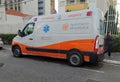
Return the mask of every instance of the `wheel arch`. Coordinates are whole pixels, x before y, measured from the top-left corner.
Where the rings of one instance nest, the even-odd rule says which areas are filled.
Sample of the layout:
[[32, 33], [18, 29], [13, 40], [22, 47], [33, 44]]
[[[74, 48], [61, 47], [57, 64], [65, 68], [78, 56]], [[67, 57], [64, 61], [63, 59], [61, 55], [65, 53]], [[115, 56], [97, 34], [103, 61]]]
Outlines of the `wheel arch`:
[[83, 57], [82, 53], [79, 49], [75, 48], [71, 49], [70, 49], [67, 54], [67, 60], [69, 56], [69, 53], [73, 51], [79, 52], [82, 57]]
[[13, 48], [17, 46], [18, 47], [19, 47], [22, 53], [21, 47], [18, 45], [12, 45], [12, 50], [13, 52]]
[[[81, 66], [84, 62], [83, 58], [84, 58], [83, 54], [82, 53], [79, 49], [73, 48], [74, 49], [70, 49], [67, 54], [67, 59], [69, 64], [76, 67], [77, 66]], [[75, 63], [71, 63], [75, 61], [71, 60], [72, 56], [77, 57], [73, 55], [75, 54], [78, 55], [77, 58], [79, 57], [79, 61], [75, 66]]]

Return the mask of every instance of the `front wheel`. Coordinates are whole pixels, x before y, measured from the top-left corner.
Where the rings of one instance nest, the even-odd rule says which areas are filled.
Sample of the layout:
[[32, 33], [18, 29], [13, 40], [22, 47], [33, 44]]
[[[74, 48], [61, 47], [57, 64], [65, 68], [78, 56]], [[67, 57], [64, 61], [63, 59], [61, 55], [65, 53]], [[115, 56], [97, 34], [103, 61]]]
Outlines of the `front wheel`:
[[69, 61], [70, 65], [75, 66], [81, 66], [83, 63], [83, 58], [81, 54], [77, 51], [71, 51], [68, 55], [68, 63]]
[[14, 48], [13, 46], [12, 53], [13, 51], [13, 56], [16, 57], [21, 57], [22, 55], [20, 47], [16, 46]]

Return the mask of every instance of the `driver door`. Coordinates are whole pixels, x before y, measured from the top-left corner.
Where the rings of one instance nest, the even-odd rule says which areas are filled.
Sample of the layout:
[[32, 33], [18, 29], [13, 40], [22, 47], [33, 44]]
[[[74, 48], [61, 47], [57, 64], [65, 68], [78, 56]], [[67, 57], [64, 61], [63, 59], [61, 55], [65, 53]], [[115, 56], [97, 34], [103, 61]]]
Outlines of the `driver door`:
[[23, 44], [25, 44], [26, 48], [28, 46], [34, 46], [34, 31], [35, 23], [28, 23], [25, 27], [22, 32], [23, 35], [21, 39]]

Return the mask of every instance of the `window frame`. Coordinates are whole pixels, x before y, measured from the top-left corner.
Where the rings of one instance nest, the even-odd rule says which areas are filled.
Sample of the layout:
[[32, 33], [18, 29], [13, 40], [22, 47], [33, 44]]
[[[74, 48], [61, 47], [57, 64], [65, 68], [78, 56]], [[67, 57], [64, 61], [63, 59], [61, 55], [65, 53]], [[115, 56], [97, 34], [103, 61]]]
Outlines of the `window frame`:
[[[24, 27], [24, 29], [22, 30], [23, 36], [23, 37], [33, 34], [35, 26], [35, 23], [33, 22], [29, 23]], [[27, 26], [31, 24], [33, 24], [33, 28], [34, 26], [32, 33], [26, 34], [25, 33], [25, 29], [29, 27]]]

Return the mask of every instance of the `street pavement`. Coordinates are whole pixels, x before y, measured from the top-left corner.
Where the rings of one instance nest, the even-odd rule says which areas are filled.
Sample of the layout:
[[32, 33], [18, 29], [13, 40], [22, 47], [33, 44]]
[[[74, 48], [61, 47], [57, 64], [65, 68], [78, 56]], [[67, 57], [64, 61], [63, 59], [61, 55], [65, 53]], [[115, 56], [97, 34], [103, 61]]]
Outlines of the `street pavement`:
[[[120, 82], [120, 65], [111, 63], [112, 62], [102, 62], [98, 64], [92, 64], [86, 63], [81, 67], [73, 67], [68, 65], [66, 60], [57, 59], [51, 58], [42, 57], [32, 56], [26, 56], [22, 58], [14, 58], [12, 55], [11, 49], [11, 45], [5, 45], [3, 50], [0, 50], [0, 82]], [[108, 60], [119, 61], [119, 53], [112, 53], [112, 56], [111, 60], [107, 55], [105, 55], [105, 59]]]
[[[103, 62], [108, 63], [115, 64], [119, 64], [120, 66], [120, 52], [112, 52], [111, 58], [110, 56], [109, 58], [107, 52], [105, 55], [105, 60], [104, 58]], [[4, 45], [4, 49], [11, 50], [11, 45]]]

